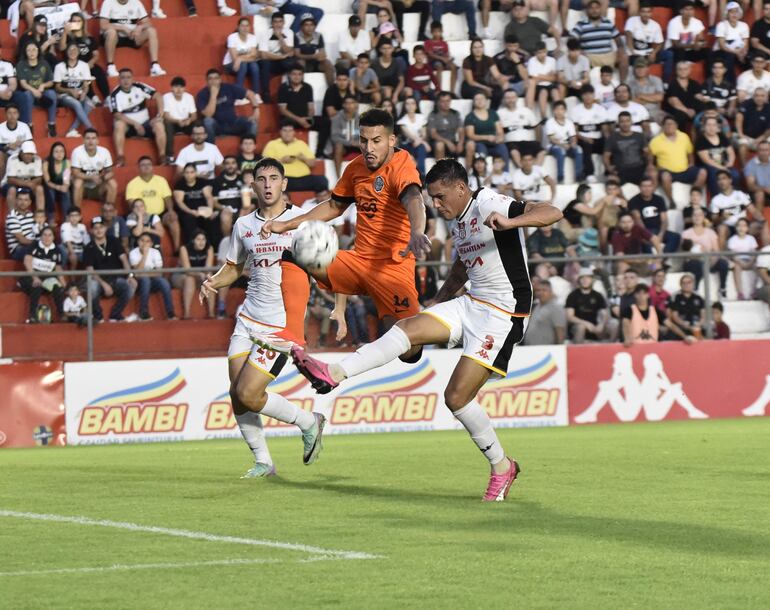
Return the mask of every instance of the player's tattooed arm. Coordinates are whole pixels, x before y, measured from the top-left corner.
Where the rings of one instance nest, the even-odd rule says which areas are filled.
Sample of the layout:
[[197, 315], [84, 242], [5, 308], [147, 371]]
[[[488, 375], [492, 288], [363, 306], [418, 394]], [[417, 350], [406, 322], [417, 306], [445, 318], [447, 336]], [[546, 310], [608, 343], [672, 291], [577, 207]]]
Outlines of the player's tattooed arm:
[[527, 227], [541, 227], [551, 225], [559, 221], [563, 216], [562, 212], [550, 203], [535, 203], [531, 202], [526, 204], [524, 212], [514, 217], [510, 218], [498, 212], [494, 212], [487, 217], [484, 224], [496, 231], [504, 231], [516, 228]]
[[425, 205], [423, 200], [421, 188], [415, 184], [411, 184], [401, 193], [400, 198], [402, 205], [406, 209], [410, 223], [410, 230], [411, 234], [409, 243], [406, 249], [400, 252], [400, 256], [407, 256], [409, 252], [413, 252], [419, 260], [424, 259], [431, 251], [431, 242], [425, 233], [426, 225], [426, 218]]
[[468, 279], [466, 268], [462, 260], [458, 257], [455, 261], [444, 283], [433, 300], [433, 303], [439, 303], [447, 301], [453, 298], [462, 287], [464, 286]]
[[269, 220], [263, 224], [260, 234], [262, 239], [267, 239], [271, 233], [281, 234], [295, 229], [303, 222], [313, 220], [319, 220], [325, 222], [332, 220], [342, 215], [352, 201], [340, 201], [333, 198], [318, 204], [309, 212], [286, 221]]

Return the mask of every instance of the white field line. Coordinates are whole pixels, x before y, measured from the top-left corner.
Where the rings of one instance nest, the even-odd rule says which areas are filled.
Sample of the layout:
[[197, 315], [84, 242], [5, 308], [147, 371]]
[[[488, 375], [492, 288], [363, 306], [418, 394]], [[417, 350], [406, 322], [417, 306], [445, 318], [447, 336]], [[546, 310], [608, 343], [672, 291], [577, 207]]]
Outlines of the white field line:
[[258, 546], [299, 552], [331, 559], [344, 559], [349, 560], [362, 559], [377, 559], [381, 556], [361, 552], [333, 550], [302, 544], [229, 536], [225, 536], [202, 532], [154, 526], [146, 526], [135, 523], [93, 519], [80, 516], [71, 516], [12, 511], [0, 509], [0, 517], [7, 517], [41, 521], [54, 522], [121, 529], [130, 531], [160, 534], [184, 538], [216, 542]]
[[149, 569], [170, 569], [217, 566], [286, 563], [280, 560], [262, 559], [225, 559], [194, 562], [141, 564], [116, 564], [108, 566], [65, 568], [34, 570], [27, 570], [0, 572], [0, 577], [47, 575], [89, 573], [95, 573]]

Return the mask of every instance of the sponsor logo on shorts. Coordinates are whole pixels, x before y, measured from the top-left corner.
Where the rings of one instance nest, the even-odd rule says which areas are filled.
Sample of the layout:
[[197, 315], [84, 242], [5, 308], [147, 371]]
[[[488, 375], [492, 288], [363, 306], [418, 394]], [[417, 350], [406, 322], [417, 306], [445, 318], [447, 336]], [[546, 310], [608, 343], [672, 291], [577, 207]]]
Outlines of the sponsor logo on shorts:
[[489, 360], [489, 356], [488, 352], [484, 349], [479, 350], [475, 353], [482, 358], [486, 360]]
[[482, 345], [482, 349], [486, 350], [490, 350], [493, 349], [494, 343], [494, 337], [491, 335], [486, 335], [485, 337], [485, 341]]
[[380, 192], [382, 191], [385, 185], [384, 178], [383, 180], [382, 176], [377, 176], [375, 179], [374, 183], [374, 187], [375, 191], [379, 193]]

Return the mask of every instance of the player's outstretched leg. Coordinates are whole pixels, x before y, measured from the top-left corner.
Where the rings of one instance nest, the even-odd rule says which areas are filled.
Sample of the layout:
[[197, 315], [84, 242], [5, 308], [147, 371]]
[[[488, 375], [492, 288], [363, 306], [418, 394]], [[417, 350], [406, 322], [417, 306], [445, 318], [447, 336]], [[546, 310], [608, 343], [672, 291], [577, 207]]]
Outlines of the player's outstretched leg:
[[372, 343], [361, 346], [356, 352], [345, 357], [339, 363], [327, 364], [306, 354], [302, 348], [296, 346], [292, 348], [291, 354], [298, 369], [311, 383], [318, 393], [325, 394], [334, 389], [345, 379], [379, 367], [397, 358], [415, 346], [427, 345], [447, 342], [449, 338], [449, 330], [432, 316], [419, 315], [398, 322], [380, 338]]
[[445, 390], [445, 403], [469, 434], [490, 465], [491, 469], [490, 478], [482, 501], [504, 501], [513, 483], [521, 471], [517, 462], [506, 455], [490, 419], [487, 413], [475, 399], [478, 392], [490, 376], [491, 371], [469, 358], [461, 357]]

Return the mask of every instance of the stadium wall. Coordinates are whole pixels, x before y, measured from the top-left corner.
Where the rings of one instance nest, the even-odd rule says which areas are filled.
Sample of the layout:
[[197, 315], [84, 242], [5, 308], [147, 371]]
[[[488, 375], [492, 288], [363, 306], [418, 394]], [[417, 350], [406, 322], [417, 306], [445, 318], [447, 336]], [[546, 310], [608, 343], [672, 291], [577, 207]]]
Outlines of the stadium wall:
[[[505, 378], [490, 382], [478, 396], [499, 427], [559, 426], [598, 423], [734, 417], [763, 415], [770, 409], [770, 340], [703, 342], [690, 346], [680, 343], [664, 343], [625, 349], [619, 345], [521, 347], [515, 350], [513, 371]], [[238, 437], [227, 394], [226, 358], [187, 359], [76, 363], [47, 362], [11, 363], [0, 366], [0, 381], [7, 390], [0, 414], [0, 447], [66, 444], [96, 444]], [[329, 420], [329, 434], [455, 429], [459, 427], [443, 404], [443, 389], [460, 354], [452, 350], [427, 350], [421, 363], [413, 367], [398, 362], [351, 382], [343, 392], [318, 397], [292, 366], [288, 366], [271, 387], [304, 408], [323, 412]], [[272, 436], [296, 433], [292, 427], [267, 419], [267, 433]], [[337, 353], [325, 355], [330, 361], [343, 356]]]

